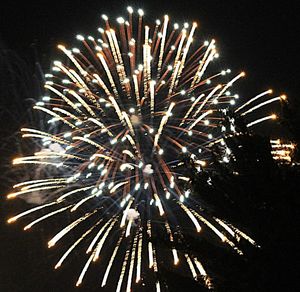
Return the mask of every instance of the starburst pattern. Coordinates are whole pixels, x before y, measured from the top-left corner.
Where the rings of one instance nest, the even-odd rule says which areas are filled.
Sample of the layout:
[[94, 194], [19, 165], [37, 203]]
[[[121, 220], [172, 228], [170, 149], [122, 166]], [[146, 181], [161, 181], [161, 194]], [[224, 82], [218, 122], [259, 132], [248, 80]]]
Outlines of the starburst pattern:
[[[177, 268], [184, 261], [183, 269], [197, 281], [202, 281], [207, 288], [212, 288], [212, 282], [200, 257], [178, 249], [178, 242], [183, 240], [187, 229], [200, 237], [202, 228], [209, 230], [222, 243], [241, 256], [243, 252], [239, 247], [239, 241], [244, 240], [255, 246], [255, 241], [243, 232], [224, 220], [206, 214], [200, 203], [196, 203], [190, 188], [190, 177], [183, 161], [185, 157], [191, 160], [197, 171], [201, 172], [206, 167], [212, 167], [210, 160], [210, 145], [218, 143], [224, 148], [223, 162], [228, 163], [230, 152], [222, 138], [225, 132], [234, 134], [239, 131], [234, 118], [228, 118], [228, 126], [223, 123], [229, 109], [246, 119], [248, 128], [277, 117], [273, 114], [251, 121], [247, 120], [249, 113], [268, 104], [281, 100], [282, 96], [256, 103], [273, 91], [268, 90], [258, 95], [234, 110], [238, 96], [229, 91], [234, 83], [246, 75], [242, 72], [222, 82], [231, 73], [229, 69], [209, 75], [207, 68], [218, 56], [215, 40], [200, 42], [194, 38], [197, 24], [171, 25], [168, 15], [152, 24], [144, 25], [144, 12], [140, 8], [136, 14], [128, 7], [128, 20], [120, 17], [112, 25], [106, 15], [101, 15], [105, 25], [98, 29], [98, 37], [76, 35], [81, 47], [70, 49], [63, 45], [57, 47], [68, 57], [66, 62], [54, 61], [53, 74], [46, 74], [45, 88], [47, 93], [33, 108], [43, 113], [50, 131], [42, 131], [32, 128], [22, 128], [22, 135], [40, 143], [40, 149], [33, 155], [14, 159], [13, 164], [31, 164], [45, 168], [39, 179], [22, 182], [14, 186], [15, 191], [9, 194], [7, 198], [23, 197], [35, 193], [49, 193], [46, 202], [9, 219], [9, 224], [29, 214], [39, 214], [35, 220], [25, 226], [25, 230], [58, 214], [71, 212], [75, 219], [59, 231], [47, 244], [50, 249], [70, 232], [89, 222], [88, 226], [81, 234], [65, 251], [54, 267], [59, 268], [79, 245], [86, 245], [87, 260], [80, 273], [76, 285], [80, 285], [93, 262], [103, 259], [105, 268], [102, 272], [102, 288], [112, 276], [112, 267], [116, 266], [118, 273], [116, 291], [129, 290], [153, 273], [155, 291], [160, 291], [162, 287], [158, 276], [159, 268], [160, 244], [154, 239], [161, 231], [167, 236], [168, 250], [164, 250], [164, 259], [169, 258]], [[101, 259], [102, 253], [110, 256]], [[252, 102], [257, 104], [250, 108]]]

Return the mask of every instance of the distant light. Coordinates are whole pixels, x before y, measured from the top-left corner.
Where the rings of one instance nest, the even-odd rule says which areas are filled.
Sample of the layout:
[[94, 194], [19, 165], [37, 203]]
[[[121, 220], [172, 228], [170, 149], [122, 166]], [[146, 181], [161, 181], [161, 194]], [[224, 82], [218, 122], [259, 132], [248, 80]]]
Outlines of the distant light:
[[228, 148], [226, 148], [226, 152], [227, 154], [231, 154], [231, 150]]
[[88, 166], [88, 169], [90, 169], [94, 167], [95, 165], [96, 164], [92, 162], [92, 164], [91, 162]]
[[144, 15], [144, 11], [142, 9], [138, 9], [138, 12], [139, 16], [143, 16]]
[[170, 197], [170, 192], [167, 191], [166, 194], [166, 199], [169, 199]]
[[107, 15], [103, 14], [101, 15], [103, 16], [101, 16], [103, 20], [107, 21], [108, 19]]
[[190, 190], [187, 190], [187, 192], [186, 190], [184, 194], [186, 198], [188, 198], [190, 194]]
[[283, 94], [283, 95], [280, 96], [281, 101], [282, 100], [286, 100], [287, 98], [287, 96]]
[[82, 35], [78, 34], [77, 36], [76, 34], [76, 38], [81, 41], [84, 41], [85, 39]]
[[72, 51], [74, 53], [80, 53], [80, 50], [77, 48], [73, 48]]
[[55, 60], [53, 63], [55, 66], [61, 66], [62, 64], [62, 62], [60, 61]]
[[119, 17], [118, 16], [117, 21], [119, 24], [124, 24], [125, 21], [123, 17]]
[[223, 162], [228, 163], [229, 161], [228, 157], [225, 156], [223, 159]]
[[70, 137], [72, 134], [71, 132], [68, 132], [64, 134], [64, 138]]
[[111, 145], [115, 145], [113, 144], [117, 143], [117, 138], [115, 138], [110, 141]]
[[133, 12], [133, 8], [130, 6], [129, 7], [128, 5], [127, 10], [131, 15]]
[[44, 101], [50, 101], [50, 96], [45, 96], [41, 99]]

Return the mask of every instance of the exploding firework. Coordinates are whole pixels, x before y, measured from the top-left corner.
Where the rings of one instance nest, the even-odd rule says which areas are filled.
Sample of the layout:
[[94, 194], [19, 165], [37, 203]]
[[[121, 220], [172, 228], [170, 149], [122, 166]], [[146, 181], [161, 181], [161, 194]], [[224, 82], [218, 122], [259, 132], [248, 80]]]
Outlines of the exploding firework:
[[[207, 288], [212, 288], [212, 283], [201, 258], [177, 247], [184, 237], [187, 230], [200, 238], [203, 227], [239, 255], [243, 255], [238, 242], [244, 240], [255, 246], [255, 241], [243, 232], [225, 220], [207, 215], [201, 204], [196, 202], [190, 188], [191, 178], [183, 161], [188, 158], [199, 173], [206, 167], [213, 167], [210, 161], [210, 145], [218, 143], [224, 150], [223, 163], [227, 162], [230, 152], [222, 138], [226, 132], [234, 135], [240, 131], [235, 116], [244, 117], [247, 122], [244, 127], [250, 128], [267, 120], [277, 118], [274, 114], [248, 121], [250, 113], [271, 103], [282, 100], [283, 96], [265, 99], [273, 91], [269, 90], [256, 96], [234, 110], [238, 96], [229, 91], [234, 83], [246, 75], [243, 71], [225, 82], [220, 80], [231, 73], [229, 68], [208, 76], [207, 68], [219, 56], [214, 39], [200, 43], [194, 40], [197, 24], [171, 25], [167, 15], [160, 21], [146, 25], [141, 8], [136, 13], [128, 6], [128, 20], [119, 17], [113, 25], [106, 15], [102, 15], [104, 24], [97, 37], [76, 35], [81, 47], [69, 49], [62, 44], [57, 47], [68, 57], [66, 62], [54, 61], [53, 74], [46, 74], [45, 88], [47, 93], [33, 108], [43, 113], [50, 131], [27, 128], [20, 129], [23, 137], [32, 139], [41, 146], [33, 155], [14, 159], [13, 164], [31, 165], [38, 167], [40, 178], [16, 184], [7, 198], [24, 197], [34, 193], [40, 195], [47, 193], [47, 201], [7, 220], [11, 223], [27, 215], [36, 215], [36, 219], [25, 226], [26, 230], [58, 214], [71, 212], [73, 221], [61, 229], [48, 243], [49, 249], [64, 239], [68, 233], [78, 229], [83, 230], [80, 236], [65, 247], [65, 251], [54, 267], [58, 269], [79, 246], [86, 246], [87, 259], [80, 272], [76, 285], [81, 285], [88, 270], [95, 261], [103, 261], [101, 286], [105, 286], [110, 279], [115, 279], [112, 270], [117, 272], [116, 291], [136, 289], [148, 276], [154, 279], [152, 290], [160, 291], [163, 287], [159, 276], [160, 262], [159, 257], [163, 254], [163, 261], [168, 261], [179, 267], [197, 281], [202, 281]], [[156, 240], [161, 232], [166, 236], [168, 249], [160, 250], [161, 244]]]

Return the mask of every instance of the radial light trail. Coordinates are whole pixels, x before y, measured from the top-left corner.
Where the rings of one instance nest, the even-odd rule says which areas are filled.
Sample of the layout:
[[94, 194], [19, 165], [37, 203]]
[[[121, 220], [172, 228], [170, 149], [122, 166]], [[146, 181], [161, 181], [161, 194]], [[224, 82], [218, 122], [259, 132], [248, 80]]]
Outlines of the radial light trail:
[[[147, 290], [164, 291], [164, 283], [159, 277], [162, 251], [167, 249], [165, 257], [171, 261], [174, 269], [179, 267], [197, 281], [203, 280], [206, 287], [211, 288], [212, 284], [204, 266], [197, 258], [178, 248], [180, 236], [185, 237], [185, 232], [191, 232], [197, 237], [201, 237], [203, 232], [211, 232], [221, 244], [225, 244], [239, 254], [243, 254], [238, 243], [243, 240], [253, 245], [258, 246], [252, 238], [226, 221], [206, 214], [200, 203], [196, 202], [190, 189], [191, 179], [183, 160], [193, 161], [197, 172], [211, 164], [211, 146], [218, 144], [226, 153], [230, 152], [224, 141], [224, 122], [229, 118], [231, 135], [239, 134], [234, 119], [228, 115], [229, 109], [237, 116], [244, 116], [248, 128], [277, 117], [273, 114], [253, 120], [248, 114], [275, 102], [284, 101], [285, 96], [264, 99], [272, 90], [266, 91], [250, 99], [234, 110], [235, 95], [228, 90], [245, 75], [244, 71], [229, 78], [225, 77], [231, 70], [216, 70], [215, 62], [219, 55], [215, 39], [199, 43], [197, 33], [197, 23], [180, 25], [172, 23], [171, 18], [167, 15], [153, 23], [146, 23], [143, 10], [127, 7], [128, 17], [119, 17], [113, 22], [103, 14], [97, 37], [77, 35], [78, 48], [69, 48], [65, 45], [58, 45], [63, 61], [54, 61], [53, 74], [46, 74], [45, 96], [32, 107], [40, 112], [45, 122], [45, 131], [32, 128], [21, 128], [22, 137], [33, 140], [34, 153], [29, 156], [14, 158], [13, 165], [39, 168], [39, 177], [16, 184], [7, 198], [25, 197], [34, 194], [48, 194], [46, 203], [10, 217], [8, 223], [22, 220], [28, 215], [37, 215], [37, 219], [26, 225], [24, 230], [63, 212], [70, 212], [73, 221], [63, 224], [64, 228], [58, 231], [48, 242], [48, 246], [54, 248], [58, 241], [69, 247], [55, 265], [56, 270], [80, 244], [85, 247], [86, 261], [80, 272], [76, 285], [81, 285], [90, 266], [95, 266], [94, 261], [99, 260], [104, 268], [101, 272], [101, 286], [114, 286], [115, 291], [139, 289], [149, 277], [155, 280]], [[274, 157], [288, 157], [289, 146], [281, 149], [272, 143]], [[70, 244], [67, 234], [72, 232], [82, 233]], [[161, 230], [166, 234], [168, 245], [159, 240]]]

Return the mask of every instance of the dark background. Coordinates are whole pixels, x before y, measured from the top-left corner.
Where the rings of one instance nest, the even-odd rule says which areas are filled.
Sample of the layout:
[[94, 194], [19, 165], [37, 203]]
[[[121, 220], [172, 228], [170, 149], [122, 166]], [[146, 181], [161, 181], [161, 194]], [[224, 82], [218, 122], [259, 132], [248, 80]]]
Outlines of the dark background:
[[[109, 1], [27, 1], [21, 5], [18, 1], [7, 1], [1, 5], [0, 16], [0, 47], [1, 53], [0, 66], [8, 66], [8, 61], [16, 65], [19, 79], [10, 78], [5, 71], [1, 71], [0, 90], [1, 105], [0, 120], [1, 142], [1, 163], [6, 172], [1, 172], [1, 193], [8, 193], [10, 182], [7, 175], [10, 156], [12, 156], [14, 144], [10, 144], [11, 139], [26, 120], [30, 104], [23, 101], [40, 95], [40, 89], [32, 79], [36, 78], [37, 71], [49, 71], [50, 61], [57, 57], [57, 43], [76, 44], [75, 36], [79, 33], [97, 35], [96, 29], [102, 24], [100, 16], [103, 12], [108, 15], [112, 21], [119, 16], [127, 16], [126, 6], [130, 5], [134, 8], [143, 8], [147, 21], [153, 21], [167, 13], [173, 22], [198, 21], [197, 39], [216, 38], [220, 51], [219, 68], [230, 68], [237, 73], [245, 69], [247, 76], [236, 88], [242, 97], [247, 98], [272, 87], [275, 93], [288, 95], [295, 119], [299, 117], [300, 110], [298, 94], [299, 85], [299, 10], [295, 1], [220, 1], [214, 0], [196, 1], [116, 1]], [[73, 291], [70, 284], [75, 281], [70, 274], [55, 276], [51, 268], [56, 257], [48, 251], [45, 244], [48, 235], [44, 231], [27, 233], [21, 232], [21, 226], [6, 226], [4, 219], [18, 210], [2, 198], [0, 232], [0, 291], [8, 292], [21, 291]], [[287, 272], [286, 277], [287, 283], [293, 281]], [[25, 207], [19, 202], [17, 208]], [[282, 246], [283, 251], [291, 247]], [[11, 113], [17, 112], [17, 117]], [[282, 285], [280, 291], [285, 291]]]
[[249, 90], [256, 92], [271, 87], [277, 92], [284, 92], [291, 98], [296, 99], [298, 91], [299, 63], [299, 23], [297, 1], [281, 1], [272, 3], [267, 1], [218, 1], [214, 0], [206, 1], [167, 1], [163, 0], [141, 1], [76, 1], [27, 1], [25, 5], [15, 1], [6, 1], [5, 9], [1, 9], [1, 39], [7, 47], [14, 50], [27, 60], [33, 53], [33, 46], [36, 50], [40, 61], [47, 63], [56, 51], [56, 45], [61, 42], [75, 45], [74, 36], [79, 33], [97, 35], [96, 29], [102, 24], [100, 15], [105, 12], [112, 21], [120, 15], [127, 16], [126, 6], [130, 5], [135, 8], [143, 8], [149, 21], [161, 17], [167, 13], [173, 22], [197, 21], [199, 25], [197, 36], [202, 40], [213, 36], [217, 41], [220, 48], [221, 64], [237, 70], [245, 70], [248, 75], [247, 81]]

